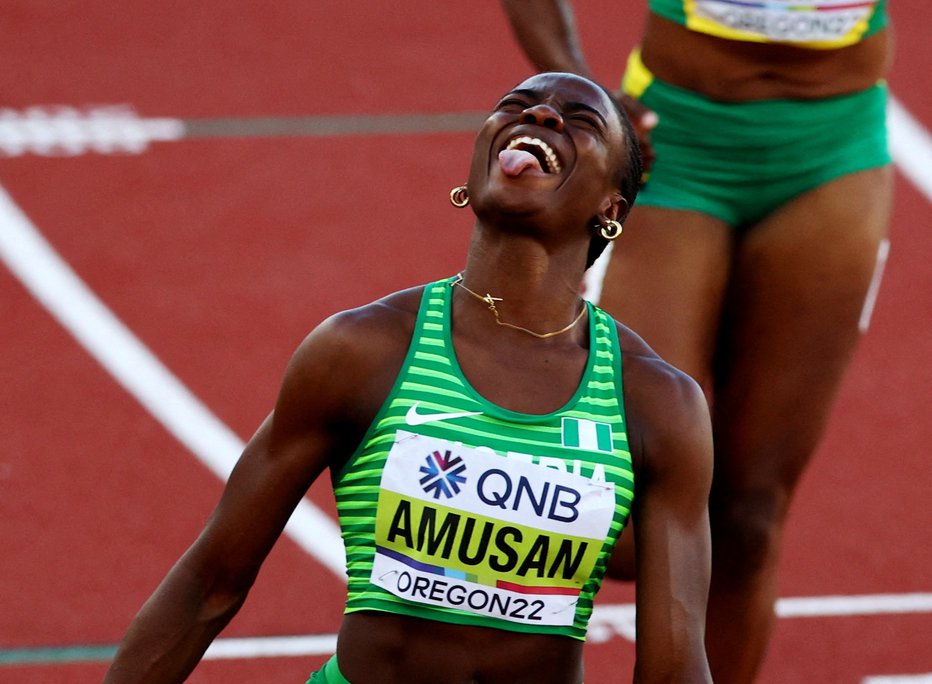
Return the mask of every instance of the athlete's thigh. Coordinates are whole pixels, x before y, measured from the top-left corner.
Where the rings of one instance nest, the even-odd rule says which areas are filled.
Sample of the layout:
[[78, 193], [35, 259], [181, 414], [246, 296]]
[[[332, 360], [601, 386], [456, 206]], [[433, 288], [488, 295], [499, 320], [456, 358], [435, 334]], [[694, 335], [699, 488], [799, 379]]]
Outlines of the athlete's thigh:
[[723, 221], [701, 213], [637, 205], [626, 222], [623, 233], [615, 242], [603, 284], [600, 306], [640, 335], [663, 358], [691, 375], [703, 384], [707, 382], [730, 264], [733, 232]]
[[[705, 385], [710, 378], [711, 366], [723, 297], [726, 287], [731, 256], [733, 232], [724, 222], [701, 213], [652, 207], [636, 206], [626, 221], [622, 235], [616, 239], [603, 283], [599, 305], [644, 338], [658, 354]], [[610, 560], [609, 576], [615, 579], [635, 580], [635, 545], [633, 524], [630, 520]]]
[[887, 233], [892, 192], [892, 169], [885, 167], [848, 175], [801, 195], [746, 232], [737, 248], [721, 334], [716, 377], [715, 410], [716, 432], [716, 477], [727, 481], [726, 473], [744, 479], [780, 480], [792, 487], [820, 437], [844, 371], [859, 338], [858, 322], [877, 261], [878, 248]]

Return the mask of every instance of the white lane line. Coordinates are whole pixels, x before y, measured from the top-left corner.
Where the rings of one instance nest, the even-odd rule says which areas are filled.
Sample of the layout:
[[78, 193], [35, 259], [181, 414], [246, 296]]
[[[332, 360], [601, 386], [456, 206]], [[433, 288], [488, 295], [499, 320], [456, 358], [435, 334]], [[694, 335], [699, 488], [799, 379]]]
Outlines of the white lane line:
[[594, 605], [587, 632], [587, 641], [594, 643], [604, 643], [618, 635], [631, 642], [635, 642], [636, 630], [636, 605], [632, 604], [620, 604]]
[[66, 157], [92, 153], [103, 154], [140, 154], [153, 142], [169, 142], [186, 138], [296, 136], [330, 137], [337, 136], [414, 134], [475, 131], [486, 117], [484, 112], [466, 112], [327, 116], [223, 118], [199, 119], [141, 118], [130, 104], [80, 108], [68, 105], [34, 106], [19, 110], [0, 107], [0, 156], [16, 157], [29, 154], [56, 157]]
[[926, 674], [904, 675], [885, 675], [871, 676], [863, 679], [861, 684], [932, 684], [932, 672]]
[[[780, 618], [815, 618], [932, 613], [932, 593], [907, 593], [903, 594], [889, 594], [779, 598], [775, 606], [776, 615]], [[600, 605], [596, 604], [589, 625], [588, 640], [597, 643], [605, 642], [617, 635], [633, 642], [635, 638], [635, 625], [636, 613], [634, 604]]]
[[139, 154], [146, 150], [150, 142], [177, 140], [185, 136], [185, 124], [181, 120], [165, 118], [140, 118], [130, 105], [110, 105], [81, 109], [63, 106], [29, 107], [21, 111], [7, 108], [0, 108], [0, 156], [19, 156], [25, 154], [34, 154], [42, 156], [75, 156], [93, 152], [101, 154]]
[[[245, 445], [229, 428], [213, 415], [97, 297], [61, 258], [33, 225], [4, 189], [0, 186], [0, 257], [33, 295], [128, 392], [205, 465], [225, 482], [228, 477]], [[305, 499], [299, 504], [285, 529], [286, 534], [340, 578], [345, 578], [345, 557], [338, 527], [330, 517]]]
[[875, 307], [878, 294], [885, 269], [889, 257], [890, 247], [890, 239], [884, 238], [879, 242], [875, 266], [859, 319], [858, 328], [862, 334], [868, 331], [873, 311]]
[[891, 96], [888, 103], [887, 111], [890, 149], [895, 162], [901, 171], [930, 202], [932, 202], [932, 136], [918, 120], [914, 118], [896, 98]]
[[908, 593], [906, 594], [892, 594], [783, 598], [778, 600], [776, 606], [777, 616], [785, 618], [843, 616], [862, 616], [884, 614], [899, 614], [932, 612], [932, 593]]
[[600, 300], [604, 279], [613, 249], [614, 243], [610, 242], [606, 247], [602, 253], [584, 274], [584, 279], [583, 296], [597, 306]]
[[330, 655], [336, 651], [337, 634], [316, 635], [246, 638], [225, 638], [215, 640], [204, 654], [203, 660], [307, 656]]

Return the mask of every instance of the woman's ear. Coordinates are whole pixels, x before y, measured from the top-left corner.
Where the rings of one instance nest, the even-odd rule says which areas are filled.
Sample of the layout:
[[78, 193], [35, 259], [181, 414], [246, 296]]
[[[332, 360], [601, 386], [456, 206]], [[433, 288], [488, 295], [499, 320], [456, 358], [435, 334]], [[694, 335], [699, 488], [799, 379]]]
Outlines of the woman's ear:
[[629, 202], [621, 195], [620, 191], [614, 191], [606, 200], [603, 204], [602, 210], [600, 214], [601, 219], [615, 220], [623, 223], [627, 216], [630, 210]]

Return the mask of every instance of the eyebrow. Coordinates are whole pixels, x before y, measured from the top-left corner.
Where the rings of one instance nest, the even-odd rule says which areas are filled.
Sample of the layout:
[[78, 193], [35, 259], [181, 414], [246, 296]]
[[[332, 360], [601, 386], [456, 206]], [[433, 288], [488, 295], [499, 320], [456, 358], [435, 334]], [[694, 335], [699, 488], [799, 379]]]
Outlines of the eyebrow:
[[[593, 107], [581, 102], [572, 101], [564, 103], [564, 108], [575, 111], [582, 110], [587, 111], [597, 116], [604, 126], [608, 126], [606, 119], [600, 111]], [[532, 89], [515, 89], [508, 94], [510, 95], [517, 94], [526, 96], [532, 99], [540, 101], [540, 92]]]

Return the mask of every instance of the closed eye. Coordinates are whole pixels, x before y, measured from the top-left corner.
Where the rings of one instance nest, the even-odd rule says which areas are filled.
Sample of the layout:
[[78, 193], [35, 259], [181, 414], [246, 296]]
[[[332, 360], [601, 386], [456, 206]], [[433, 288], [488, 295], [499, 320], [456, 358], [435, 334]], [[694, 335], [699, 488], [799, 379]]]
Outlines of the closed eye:
[[598, 132], [603, 135], [607, 125], [605, 118], [598, 110], [584, 103], [576, 102], [572, 102], [566, 104], [567, 118], [575, 120], [585, 122]]
[[517, 108], [523, 110], [531, 106], [525, 101], [514, 98], [507, 98], [502, 100], [496, 108], [500, 110]]
[[599, 122], [592, 117], [587, 115], [576, 115], [568, 117], [569, 120], [587, 125], [595, 129], [600, 129]]
[[535, 102], [539, 101], [539, 94], [535, 91], [528, 89], [522, 89], [520, 88], [509, 92], [504, 95], [495, 109], [510, 109], [516, 107], [523, 109], [531, 107]]

